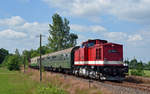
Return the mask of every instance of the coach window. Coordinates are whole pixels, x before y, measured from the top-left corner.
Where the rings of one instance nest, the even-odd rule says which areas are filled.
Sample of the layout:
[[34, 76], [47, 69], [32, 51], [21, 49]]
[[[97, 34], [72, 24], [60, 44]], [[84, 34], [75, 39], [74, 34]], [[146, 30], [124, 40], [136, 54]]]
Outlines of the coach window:
[[99, 49], [96, 49], [96, 59], [101, 59], [101, 48], [97, 48]]

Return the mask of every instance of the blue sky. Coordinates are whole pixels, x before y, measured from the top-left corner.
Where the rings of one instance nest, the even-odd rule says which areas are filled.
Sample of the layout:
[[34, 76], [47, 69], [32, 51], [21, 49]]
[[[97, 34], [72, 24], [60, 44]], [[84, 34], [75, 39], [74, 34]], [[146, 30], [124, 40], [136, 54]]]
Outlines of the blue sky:
[[51, 16], [55, 13], [59, 13], [62, 17], [66, 17], [70, 22], [71, 32], [78, 34], [79, 37], [78, 42], [78, 46], [82, 42], [88, 39], [105, 39], [111, 42], [119, 43], [124, 45], [124, 59], [128, 58], [130, 59], [134, 57], [138, 58], [138, 60], [142, 60], [146, 62], [150, 60], [150, 54], [149, 56], [150, 48], [149, 46], [150, 42], [150, 4], [150, 0], [1, 0], [0, 3], [0, 44], [1, 42], [0, 48], [5, 48], [12, 52], [17, 48], [21, 51], [26, 49], [37, 48], [39, 43], [39, 38], [35, 37], [41, 33], [46, 36], [43, 40], [43, 44], [47, 44], [48, 30], [49, 29], [48, 24], [52, 22]]

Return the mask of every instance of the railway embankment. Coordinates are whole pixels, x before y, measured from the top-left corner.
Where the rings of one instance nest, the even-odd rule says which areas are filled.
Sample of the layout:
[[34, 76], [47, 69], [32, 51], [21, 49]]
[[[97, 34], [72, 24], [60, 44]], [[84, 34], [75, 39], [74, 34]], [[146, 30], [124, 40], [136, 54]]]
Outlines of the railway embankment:
[[[135, 77], [127, 77], [127, 80], [121, 83], [117, 82], [112, 82], [106, 81], [102, 82], [96, 81], [94, 80], [89, 83], [89, 79], [83, 79], [83, 78], [70, 75], [58, 73], [46, 71], [44, 72], [43, 73], [43, 82], [48, 83], [50, 83], [59, 87], [65, 90], [70, 94], [150, 94], [150, 84], [146, 83], [144, 79], [137, 80], [139, 78]], [[29, 74], [33, 74], [29, 77], [34, 80], [39, 80], [39, 71], [34, 69], [29, 68], [26, 73]], [[145, 78], [148, 79], [147, 81], [149, 81], [149, 79], [150, 78]], [[136, 82], [135, 80], [136, 79]]]
[[150, 84], [150, 77], [146, 77], [138, 76], [127, 76], [126, 79], [127, 82], [138, 83]]

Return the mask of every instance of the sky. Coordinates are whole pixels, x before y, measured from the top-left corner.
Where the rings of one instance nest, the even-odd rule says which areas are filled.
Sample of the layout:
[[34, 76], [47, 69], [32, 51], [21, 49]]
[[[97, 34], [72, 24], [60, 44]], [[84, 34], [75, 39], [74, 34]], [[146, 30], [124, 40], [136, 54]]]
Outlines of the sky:
[[61, 17], [66, 18], [70, 21], [69, 25], [71, 29], [70, 32], [77, 34], [78, 36], [77, 44], [80, 45], [84, 41], [91, 39], [104, 39], [110, 42], [118, 43], [123, 45], [124, 51], [124, 59], [133, 59], [134, 57], [145, 62], [150, 61], [150, 4], [150, 0], [1, 0], [0, 3], [0, 48], [4, 48], [8, 50], [13, 53], [17, 47], [20, 52], [24, 50], [35, 49], [39, 47], [39, 34], [42, 34], [46, 37], [43, 37], [43, 45], [47, 45], [47, 39], [49, 35], [48, 29], [49, 30], [48, 24], [52, 24], [52, 15], [57, 12]]

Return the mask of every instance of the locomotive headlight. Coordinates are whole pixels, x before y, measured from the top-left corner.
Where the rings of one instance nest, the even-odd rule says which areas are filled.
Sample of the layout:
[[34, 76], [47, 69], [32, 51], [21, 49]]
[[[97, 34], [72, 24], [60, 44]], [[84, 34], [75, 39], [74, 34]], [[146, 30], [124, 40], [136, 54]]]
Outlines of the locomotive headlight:
[[124, 64], [121, 60], [120, 64]]
[[122, 65], [127, 66], [129, 65], [125, 63]]

